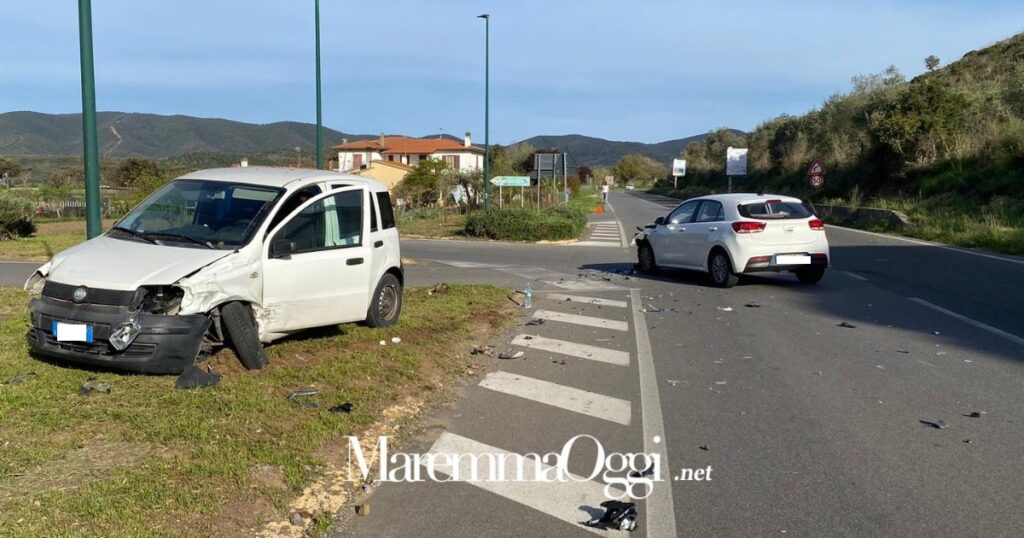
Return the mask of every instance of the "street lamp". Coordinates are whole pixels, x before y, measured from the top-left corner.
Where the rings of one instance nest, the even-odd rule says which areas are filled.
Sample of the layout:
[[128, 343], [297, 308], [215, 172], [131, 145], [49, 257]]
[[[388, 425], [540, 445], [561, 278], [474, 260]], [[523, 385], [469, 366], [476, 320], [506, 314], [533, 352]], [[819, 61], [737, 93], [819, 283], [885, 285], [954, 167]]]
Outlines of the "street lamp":
[[489, 212], [489, 178], [490, 170], [489, 147], [489, 14], [482, 14], [477, 17], [485, 20], [485, 130], [484, 134], [485, 138], [484, 171], [483, 170], [484, 192], [484, 208], [485, 212]]
[[95, 92], [91, 13], [91, 0], [79, 0], [79, 18], [82, 113], [85, 180], [85, 192], [87, 223], [87, 238], [92, 238], [102, 234], [99, 180], [99, 160], [97, 138]]
[[316, 50], [315, 54], [316, 72], [316, 167], [321, 170], [324, 169], [324, 159], [322, 139], [322, 114], [321, 91], [321, 68], [320, 45], [320, 0], [315, 0], [315, 46]]

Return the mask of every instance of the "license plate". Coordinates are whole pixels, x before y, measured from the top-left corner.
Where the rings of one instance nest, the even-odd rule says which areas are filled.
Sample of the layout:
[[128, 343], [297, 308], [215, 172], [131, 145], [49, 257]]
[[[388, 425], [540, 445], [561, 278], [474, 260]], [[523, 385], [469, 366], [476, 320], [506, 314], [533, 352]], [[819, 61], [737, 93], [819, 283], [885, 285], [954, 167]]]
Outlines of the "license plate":
[[93, 343], [93, 327], [89, 325], [68, 323], [53, 321], [52, 327], [52, 331], [55, 337], [58, 342], [80, 342]]
[[775, 261], [775, 265], [807, 265], [811, 264], [811, 257], [806, 255], [777, 255]]

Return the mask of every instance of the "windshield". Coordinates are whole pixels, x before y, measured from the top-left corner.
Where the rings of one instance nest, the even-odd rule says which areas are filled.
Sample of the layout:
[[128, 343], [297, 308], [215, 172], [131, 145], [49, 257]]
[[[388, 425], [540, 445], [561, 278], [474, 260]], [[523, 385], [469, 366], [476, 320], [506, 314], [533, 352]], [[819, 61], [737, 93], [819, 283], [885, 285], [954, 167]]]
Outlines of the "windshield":
[[177, 180], [169, 183], [154, 193], [117, 223], [110, 233], [137, 237], [157, 243], [172, 243], [176, 246], [192, 246], [198, 248], [234, 248], [246, 244], [282, 191], [276, 188], [198, 180]]

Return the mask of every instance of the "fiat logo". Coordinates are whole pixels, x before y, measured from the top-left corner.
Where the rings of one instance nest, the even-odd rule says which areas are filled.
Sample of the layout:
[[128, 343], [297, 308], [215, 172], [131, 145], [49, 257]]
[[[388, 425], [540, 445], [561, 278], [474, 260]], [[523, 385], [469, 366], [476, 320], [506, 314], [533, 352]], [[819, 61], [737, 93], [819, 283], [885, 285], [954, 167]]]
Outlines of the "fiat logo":
[[85, 299], [87, 295], [87, 291], [85, 287], [79, 287], [74, 290], [73, 295], [73, 300], [76, 302], [80, 302]]

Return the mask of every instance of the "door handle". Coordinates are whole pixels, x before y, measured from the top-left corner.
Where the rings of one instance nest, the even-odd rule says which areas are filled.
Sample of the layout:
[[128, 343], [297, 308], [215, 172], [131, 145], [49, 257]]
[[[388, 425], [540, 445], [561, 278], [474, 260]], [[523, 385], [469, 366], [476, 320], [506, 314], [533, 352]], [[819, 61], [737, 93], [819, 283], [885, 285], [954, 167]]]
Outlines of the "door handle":
[[718, 230], [718, 227], [708, 227], [709, 231], [713, 232]]
[[364, 259], [360, 257], [358, 258], [351, 258], [346, 260], [346, 264], [351, 266], [352, 265], [358, 265], [364, 263]]
[[382, 240], [378, 240], [373, 243], [374, 248], [378, 248], [383, 246], [384, 242]]
[[685, 232], [686, 230], [686, 228], [684, 227], [680, 227], [676, 229], [678, 230], [676, 231], [681, 232]]

